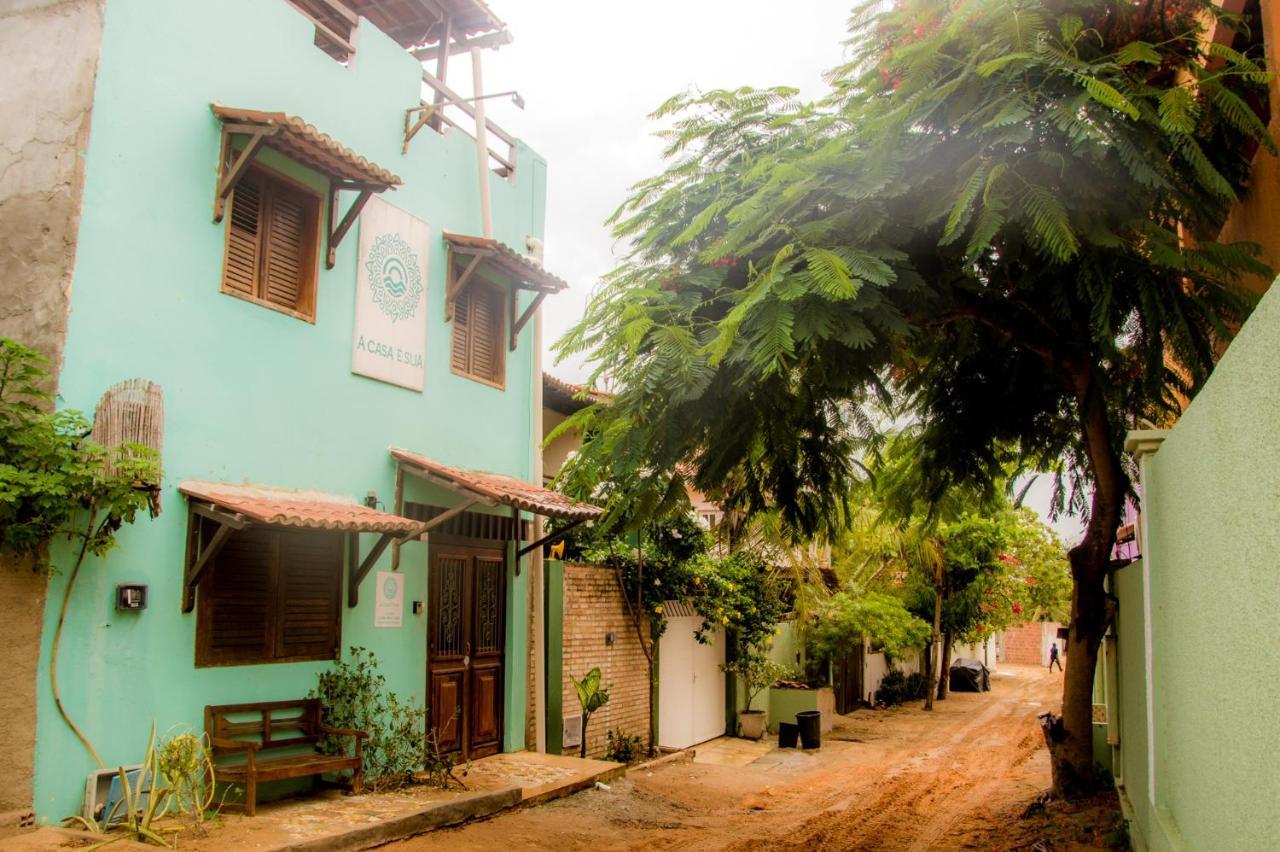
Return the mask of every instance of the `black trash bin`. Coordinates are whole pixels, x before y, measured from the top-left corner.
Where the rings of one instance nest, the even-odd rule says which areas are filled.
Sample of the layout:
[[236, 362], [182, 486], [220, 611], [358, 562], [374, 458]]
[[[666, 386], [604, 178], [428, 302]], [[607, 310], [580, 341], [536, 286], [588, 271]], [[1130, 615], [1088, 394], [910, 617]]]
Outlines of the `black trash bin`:
[[780, 748], [794, 748], [797, 746], [799, 737], [799, 726], [793, 723], [779, 722], [779, 729], [778, 744]]
[[816, 710], [798, 712], [796, 716], [802, 747], [806, 749], [818, 749], [821, 745], [821, 712]]

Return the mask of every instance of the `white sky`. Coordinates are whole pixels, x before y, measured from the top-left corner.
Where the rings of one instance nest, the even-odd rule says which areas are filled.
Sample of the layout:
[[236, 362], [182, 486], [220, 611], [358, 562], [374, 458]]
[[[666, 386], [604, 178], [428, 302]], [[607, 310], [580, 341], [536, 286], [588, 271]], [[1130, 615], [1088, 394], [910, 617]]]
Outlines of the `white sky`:
[[[582, 363], [556, 363], [549, 347], [579, 318], [594, 285], [618, 263], [626, 246], [615, 244], [603, 222], [627, 196], [629, 186], [662, 170], [661, 146], [646, 115], [679, 90], [785, 85], [800, 88], [802, 97], [817, 98], [827, 91], [820, 75], [841, 62], [850, 0], [796, 0], [782, 4], [760, 0], [660, 0], [625, 4], [611, 0], [492, 0], [492, 9], [509, 24], [515, 42], [484, 56], [485, 91], [519, 90], [527, 105], [522, 112], [504, 98], [487, 101], [488, 117], [538, 151], [549, 162], [545, 260], [548, 270], [571, 283], [571, 290], [544, 301], [544, 367], [565, 380], [578, 381], [587, 375]], [[469, 57], [462, 55], [451, 59], [449, 83], [458, 92], [472, 92]], [[1028, 504], [1044, 515], [1050, 491], [1043, 476], [1029, 494]], [[1066, 517], [1054, 525], [1067, 543], [1079, 538], [1079, 522]]]

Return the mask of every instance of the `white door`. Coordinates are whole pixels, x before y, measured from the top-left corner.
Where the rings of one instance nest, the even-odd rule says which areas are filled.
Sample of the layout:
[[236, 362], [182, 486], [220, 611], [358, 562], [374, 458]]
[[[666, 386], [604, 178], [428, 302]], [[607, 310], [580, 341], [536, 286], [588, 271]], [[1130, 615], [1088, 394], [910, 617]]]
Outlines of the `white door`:
[[724, 640], [722, 631], [716, 631], [712, 645], [698, 643], [694, 634], [701, 622], [700, 617], [675, 617], [668, 620], [667, 629], [659, 641], [659, 745], [668, 748], [685, 748], [725, 734], [725, 676], [720, 667], [724, 661]]

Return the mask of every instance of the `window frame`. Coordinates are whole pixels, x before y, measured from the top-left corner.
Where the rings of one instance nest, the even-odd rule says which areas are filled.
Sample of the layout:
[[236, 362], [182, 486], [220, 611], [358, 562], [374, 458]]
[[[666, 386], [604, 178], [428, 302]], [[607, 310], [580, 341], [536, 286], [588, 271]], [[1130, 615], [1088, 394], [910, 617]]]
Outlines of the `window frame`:
[[[300, 284], [301, 303], [308, 309], [291, 309], [256, 295], [250, 295], [226, 288], [227, 266], [230, 254], [236, 188], [227, 198], [224, 232], [222, 270], [219, 283], [221, 293], [286, 315], [314, 325], [316, 321], [320, 267], [320, 254], [324, 232], [327, 199], [324, 192], [255, 160], [246, 167], [245, 179], [256, 172], [265, 178], [268, 186], [272, 182], [281, 183], [306, 196], [315, 204], [314, 227], [310, 232], [303, 252], [307, 265], [307, 277]], [[264, 257], [260, 257], [254, 278], [255, 288], [261, 290]], [[239, 152], [234, 149], [230, 155], [234, 156]]]
[[334, 596], [336, 617], [334, 623], [332, 648], [328, 653], [263, 656], [244, 659], [223, 659], [215, 656], [212, 646], [214, 597], [211, 593], [211, 588], [225, 551], [218, 554], [200, 582], [195, 610], [196, 620], [194, 662], [196, 668], [215, 668], [335, 660], [339, 658], [342, 646], [343, 600], [347, 548], [344, 534], [320, 529], [254, 526], [247, 528], [256, 532], [274, 533], [273, 578], [271, 598], [272, 603], [267, 628], [273, 647], [280, 643], [281, 615], [285, 603], [281, 596], [281, 536], [295, 534], [334, 537], [340, 539], [334, 542], [337, 557], [334, 578]]
[[[455, 297], [455, 304], [450, 324], [450, 369], [453, 374], [504, 392], [507, 367], [506, 359], [507, 315], [507, 301], [511, 296], [502, 285], [480, 278], [473, 278], [464, 290]], [[459, 369], [454, 365], [452, 356], [454, 336], [457, 332], [458, 315], [456, 305], [456, 298], [470, 297], [477, 288], [484, 288], [496, 297], [498, 322], [496, 347], [497, 381], [469, 371]], [[471, 322], [472, 312], [468, 307], [467, 322], [470, 346], [474, 339], [473, 332], [475, 327]], [[468, 366], [472, 365], [471, 354], [468, 350]]]

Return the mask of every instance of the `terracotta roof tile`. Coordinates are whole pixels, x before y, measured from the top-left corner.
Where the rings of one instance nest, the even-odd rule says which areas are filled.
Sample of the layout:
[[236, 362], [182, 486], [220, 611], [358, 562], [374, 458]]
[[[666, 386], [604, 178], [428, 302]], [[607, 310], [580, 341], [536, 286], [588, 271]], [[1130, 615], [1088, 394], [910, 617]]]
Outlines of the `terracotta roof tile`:
[[575, 520], [589, 520], [597, 518], [605, 511], [599, 507], [578, 501], [558, 492], [552, 491], [510, 476], [459, 469], [402, 449], [392, 448], [391, 453], [394, 458], [410, 467], [415, 472], [473, 493], [482, 498], [544, 516]]
[[206, 501], [226, 511], [240, 514], [257, 523], [274, 526], [304, 527], [351, 532], [385, 532], [410, 534], [419, 531], [423, 525], [421, 521], [417, 521], [367, 507], [349, 498], [312, 490], [295, 490], [256, 485], [187, 481], [179, 484], [179, 490], [191, 500]]
[[568, 288], [568, 283], [544, 270], [539, 264], [495, 239], [458, 234], [446, 231], [442, 236], [448, 244], [464, 252], [475, 252], [480, 249], [493, 252], [488, 259], [491, 264], [514, 278], [525, 288], [551, 293], [556, 293]]
[[359, 155], [298, 117], [281, 112], [273, 112], [227, 107], [213, 102], [211, 108], [215, 116], [224, 122], [278, 128], [274, 134], [266, 139], [265, 144], [324, 174], [346, 180], [388, 187], [401, 185], [402, 181], [397, 175]]
[[613, 398], [612, 394], [603, 391], [593, 390], [583, 396], [585, 386], [567, 382], [556, 377], [549, 373], [543, 372], [543, 402], [544, 406], [564, 414], [570, 414], [595, 403], [607, 403]]

